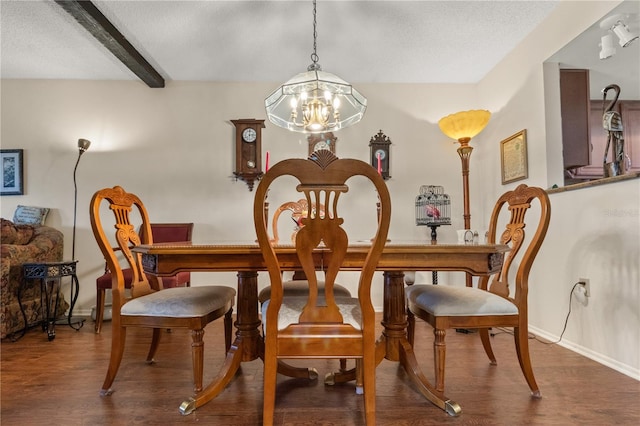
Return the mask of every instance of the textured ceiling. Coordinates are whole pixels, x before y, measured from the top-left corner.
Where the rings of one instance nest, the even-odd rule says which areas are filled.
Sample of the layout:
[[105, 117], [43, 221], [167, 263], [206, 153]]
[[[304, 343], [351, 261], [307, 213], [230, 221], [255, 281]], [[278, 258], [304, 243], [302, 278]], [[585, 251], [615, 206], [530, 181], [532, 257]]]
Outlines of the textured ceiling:
[[[339, 1], [319, 0], [317, 7], [317, 52], [323, 69], [352, 82], [461, 83], [475, 83], [481, 79], [555, 8], [558, 0], [536, 1], [517, 0], [505, 1]], [[312, 1], [293, 1], [93, 1], [100, 10], [167, 81], [281, 81], [307, 69], [313, 49]], [[1, 0], [0, 5], [1, 27], [1, 78], [121, 80], [134, 80], [138, 78], [53, 1], [17, 1]]]

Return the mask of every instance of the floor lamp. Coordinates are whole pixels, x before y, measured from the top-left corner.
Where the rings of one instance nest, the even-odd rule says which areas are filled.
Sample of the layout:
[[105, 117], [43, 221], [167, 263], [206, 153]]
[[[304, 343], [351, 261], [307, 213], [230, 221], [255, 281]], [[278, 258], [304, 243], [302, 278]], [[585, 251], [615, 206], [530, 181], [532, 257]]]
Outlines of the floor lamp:
[[[77, 186], [76, 173], [82, 154], [87, 151], [91, 143], [88, 139], [79, 139], [77, 145], [79, 150], [73, 173], [74, 191], [74, 207], [73, 222], [72, 245], [72, 261], [76, 263], [75, 252], [76, 230], [77, 208]], [[72, 277], [71, 292], [71, 304], [68, 317], [67, 319], [68, 325], [77, 330], [82, 327], [85, 319], [79, 318], [74, 321], [72, 319], [72, 314], [75, 303], [78, 296], [79, 288], [79, 284], [75, 271]], [[75, 287], [75, 297], [74, 294], [74, 285]], [[76, 326], [73, 324], [79, 324]]]
[[[445, 135], [458, 141], [460, 145], [457, 151], [462, 163], [463, 195], [463, 202], [464, 208], [463, 212], [464, 224], [464, 229], [471, 229], [470, 218], [471, 220], [469, 194], [469, 164], [470, 158], [473, 148], [469, 144], [470, 140], [482, 131], [488, 124], [491, 114], [488, 110], [470, 110], [449, 115], [441, 119], [438, 123], [441, 130]], [[472, 287], [472, 275], [467, 273], [466, 276], [466, 283], [467, 287]]]
[[78, 147], [79, 151], [76, 163], [74, 169], [73, 173], [74, 191], [74, 210], [73, 223], [72, 246], [72, 260], [76, 260], [75, 255], [76, 228], [77, 208], [77, 188], [76, 173], [82, 154], [88, 150], [91, 143], [88, 139], [78, 139]]

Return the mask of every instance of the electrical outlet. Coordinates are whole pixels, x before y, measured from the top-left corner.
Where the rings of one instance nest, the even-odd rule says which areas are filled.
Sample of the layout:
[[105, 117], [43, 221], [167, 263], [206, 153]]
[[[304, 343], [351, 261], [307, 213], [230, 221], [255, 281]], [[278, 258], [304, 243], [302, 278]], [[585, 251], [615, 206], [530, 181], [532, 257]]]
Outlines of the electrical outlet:
[[577, 281], [584, 287], [585, 291], [585, 293], [584, 293], [586, 297], [590, 297], [591, 296], [590, 285], [590, 280], [586, 278], [581, 278]]

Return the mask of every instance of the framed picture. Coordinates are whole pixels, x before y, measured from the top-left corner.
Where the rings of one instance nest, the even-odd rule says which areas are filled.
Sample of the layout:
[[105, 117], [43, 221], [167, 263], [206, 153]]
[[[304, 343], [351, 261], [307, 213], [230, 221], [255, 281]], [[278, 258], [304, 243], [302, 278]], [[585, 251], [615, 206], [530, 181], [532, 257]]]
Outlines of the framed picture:
[[524, 129], [500, 142], [501, 168], [502, 185], [528, 178], [527, 140], [526, 142], [526, 129]]
[[11, 150], [4, 150], [0, 150], [0, 158], [2, 169], [2, 184], [0, 188], [0, 195], [23, 195], [23, 149]]

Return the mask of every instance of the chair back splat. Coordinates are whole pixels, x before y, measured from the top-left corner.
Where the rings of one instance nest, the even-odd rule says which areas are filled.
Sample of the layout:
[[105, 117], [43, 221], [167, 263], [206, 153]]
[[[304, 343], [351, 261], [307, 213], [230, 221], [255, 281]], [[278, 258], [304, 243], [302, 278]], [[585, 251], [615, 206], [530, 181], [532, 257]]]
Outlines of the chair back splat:
[[[152, 239], [154, 243], [177, 242], [188, 242], [192, 241], [193, 223], [150, 223]], [[105, 262], [105, 270], [104, 274], [96, 279], [96, 298], [95, 333], [100, 334], [104, 316], [106, 295], [106, 290], [111, 290], [113, 277], [107, 264]], [[146, 277], [152, 281], [157, 281], [160, 289], [186, 286], [190, 286], [191, 276], [190, 271], [181, 271], [172, 276], [166, 277]], [[124, 287], [130, 290], [132, 281], [132, 272], [131, 268], [124, 268], [122, 272], [124, 279]], [[151, 241], [145, 237], [144, 227], [139, 230], [139, 237], [141, 241]], [[120, 251], [120, 247], [115, 247], [114, 251]]]
[[[265, 352], [263, 424], [272, 425], [275, 402], [275, 391], [278, 360], [290, 358], [353, 358], [362, 363], [366, 424], [375, 424], [375, 316], [370, 293], [372, 279], [387, 238], [390, 219], [390, 196], [384, 180], [371, 165], [360, 160], [336, 158], [329, 150], [316, 151], [309, 159], [288, 159], [274, 165], [262, 178], [256, 192], [254, 207], [254, 220], [258, 239], [268, 270], [271, 283], [271, 298], [263, 306], [263, 321], [265, 325]], [[301, 297], [285, 297], [279, 255], [287, 251], [278, 249], [278, 244], [269, 239], [264, 211], [265, 198], [272, 183], [282, 176], [291, 176], [297, 180], [296, 190], [303, 194], [308, 206], [325, 206], [324, 214], [310, 208], [306, 217], [301, 218], [302, 226], [295, 236], [294, 247], [298, 261], [307, 278], [308, 293]], [[380, 202], [379, 217], [371, 221], [375, 226], [374, 239], [364, 248], [367, 252], [365, 263], [360, 273], [357, 299], [334, 295], [334, 285], [349, 245], [349, 239], [338, 207], [349, 189], [348, 180], [355, 176], [363, 176], [377, 192]], [[319, 292], [317, 270], [326, 270], [323, 291]], [[371, 214], [376, 217], [376, 204], [372, 201]]]

